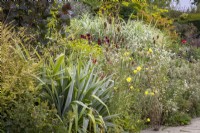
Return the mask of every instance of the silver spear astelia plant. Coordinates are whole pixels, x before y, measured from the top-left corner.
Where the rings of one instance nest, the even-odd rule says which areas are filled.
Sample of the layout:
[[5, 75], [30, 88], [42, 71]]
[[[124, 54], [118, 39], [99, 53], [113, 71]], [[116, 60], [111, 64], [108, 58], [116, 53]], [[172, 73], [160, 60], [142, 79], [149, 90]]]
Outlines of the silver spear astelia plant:
[[[47, 63], [44, 64], [43, 68], [43, 72], [40, 80], [42, 87], [42, 96], [48, 100], [50, 104], [54, 104], [57, 110], [58, 115], [61, 119], [66, 129], [69, 133], [74, 132], [72, 133], [81, 132], [96, 132], [94, 133], [102, 132], [106, 132], [108, 126], [113, 126], [110, 119], [115, 115], [111, 116], [107, 105], [111, 96], [111, 90], [114, 83], [110, 76], [102, 78], [98, 75], [96, 66], [92, 63], [91, 59], [88, 63], [83, 63], [80, 61], [75, 65], [68, 63], [72, 65], [67, 65], [64, 54], [60, 54], [54, 61], [51, 56]], [[63, 121], [67, 119], [67, 122]]]

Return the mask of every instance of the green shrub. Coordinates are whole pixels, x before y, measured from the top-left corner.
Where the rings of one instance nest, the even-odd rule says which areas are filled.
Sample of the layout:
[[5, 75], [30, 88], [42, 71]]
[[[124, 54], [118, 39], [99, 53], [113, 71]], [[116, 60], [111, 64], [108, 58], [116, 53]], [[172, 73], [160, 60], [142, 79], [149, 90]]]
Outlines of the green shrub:
[[183, 20], [187, 19], [188, 15], [189, 14], [184, 13], [180, 15], [180, 19]]
[[191, 118], [188, 114], [180, 112], [176, 112], [175, 114], [171, 114], [169, 117], [168, 119], [167, 117], [166, 124], [169, 125], [177, 126], [182, 125], [186, 125], [190, 124]]
[[28, 51], [24, 46], [22, 42], [27, 43], [29, 39], [23, 34], [24, 32], [22, 31], [18, 33], [14, 31], [12, 26], [0, 25], [1, 43], [0, 47], [1, 51], [1, 63], [0, 61], [1, 72], [0, 83], [1, 81], [0, 96], [0, 127], [1, 131], [8, 132], [50, 132], [55, 131], [56, 125], [60, 123], [55, 114], [55, 108], [50, 109], [45, 101], [43, 103], [39, 97], [39, 92], [37, 88], [36, 80], [34, 79], [32, 75], [36, 74], [39, 63], [34, 62], [34, 60], [31, 56]]

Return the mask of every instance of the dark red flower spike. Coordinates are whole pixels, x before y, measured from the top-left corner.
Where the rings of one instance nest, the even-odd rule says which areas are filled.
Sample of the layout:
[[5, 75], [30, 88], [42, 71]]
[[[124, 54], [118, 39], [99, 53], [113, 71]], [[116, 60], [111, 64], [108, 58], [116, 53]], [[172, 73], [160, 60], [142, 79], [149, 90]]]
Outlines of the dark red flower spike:
[[83, 39], [86, 39], [86, 36], [84, 35], [79, 36]]
[[182, 40], [181, 41], [182, 44], [184, 44], [188, 42], [184, 39]]
[[98, 45], [101, 45], [101, 39], [98, 39]]

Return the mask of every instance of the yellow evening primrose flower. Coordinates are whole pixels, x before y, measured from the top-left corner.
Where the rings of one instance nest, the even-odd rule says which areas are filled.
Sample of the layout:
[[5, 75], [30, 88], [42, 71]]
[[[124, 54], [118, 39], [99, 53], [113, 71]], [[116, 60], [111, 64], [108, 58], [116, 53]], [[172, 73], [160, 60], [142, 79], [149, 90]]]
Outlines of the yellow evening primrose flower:
[[150, 118], [147, 118], [147, 122], [150, 122]]
[[130, 86], [130, 89], [133, 90], [135, 88], [132, 86]]
[[137, 68], [137, 71], [140, 71], [142, 69], [139, 65]]
[[135, 74], [139, 71], [136, 70], [134, 70], [133, 73]]
[[152, 97], [153, 96], [156, 95], [152, 92], [150, 93]]
[[145, 95], [148, 95], [150, 93], [147, 91], [145, 91]]
[[153, 51], [150, 47], [148, 51], [149, 53], [153, 53]]
[[125, 80], [128, 82], [131, 82], [132, 78], [131, 80], [131, 77], [129, 77]]
[[129, 52], [125, 52], [124, 55], [125, 56], [129, 56], [131, 54]]

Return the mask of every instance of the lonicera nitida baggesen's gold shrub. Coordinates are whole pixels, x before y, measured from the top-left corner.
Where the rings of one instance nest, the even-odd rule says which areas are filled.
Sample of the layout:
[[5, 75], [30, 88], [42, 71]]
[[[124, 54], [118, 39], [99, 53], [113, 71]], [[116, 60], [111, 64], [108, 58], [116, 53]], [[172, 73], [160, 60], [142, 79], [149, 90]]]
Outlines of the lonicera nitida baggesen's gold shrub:
[[[0, 64], [1, 71], [0, 84], [0, 128], [2, 132], [35, 132], [44, 131], [44, 132], [48, 131], [52, 132], [57, 123], [59, 122], [55, 116], [56, 112], [53, 108], [50, 110], [46, 103], [40, 100], [38, 91], [36, 88], [36, 83], [32, 75], [36, 72], [37, 68], [37, 63], [34, 63], [34, 61], [31, 57], [29, 53], [23, 46], [22, 41], [26, 42], [26, 36], [23, 34], [24, 40], [20, 39], [22, 35], [14, 31], [12, 26], [1, 25], [0, 28], [1, 37], [0, 44], [1, 53]], [[54, 127], [53, 122], [55, 125]]]

